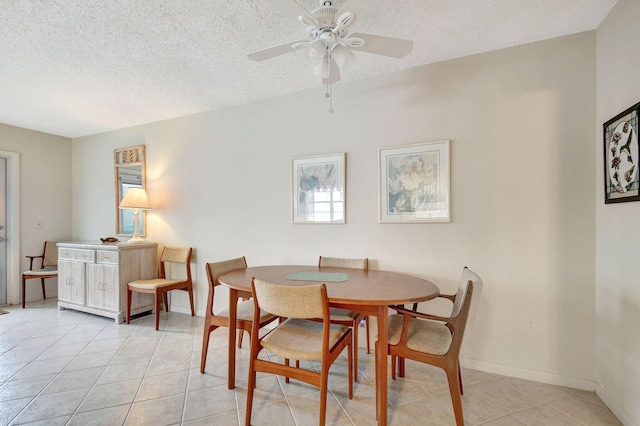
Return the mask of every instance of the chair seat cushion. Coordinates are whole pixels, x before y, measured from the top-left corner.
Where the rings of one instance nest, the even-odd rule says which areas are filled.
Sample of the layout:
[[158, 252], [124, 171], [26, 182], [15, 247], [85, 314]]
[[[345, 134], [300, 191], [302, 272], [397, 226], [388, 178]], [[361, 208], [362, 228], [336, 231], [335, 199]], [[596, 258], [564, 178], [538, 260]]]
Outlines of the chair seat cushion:
[[30, 275], [34, 276], [47, 275], [57, 275], [57, 267], [53, 266], [49, 266], [41, 269], [35, 270], [31, 270], [23, 272], [23, 275]]
[[[269, 351], [284, 358], [300, 360], [321, 360], [322, 356], [323, 323], [311, 320], [290, 318], [280, 324], [262, 339], [262, 345]], [[347, 326], [331, 324], [330, 328], [329, 345], [331, 349], [339, 340], [349, 329]]]
[[[407, 339], [407, 347], [412, 350], [435, 355], [443, 355], [447, 353], [452, 341], [452, 337], [448, 328], [442, 323], [426, 320], [411, 318], [408, 328]], [[402, 331], [404, 315], [399, 314], [389, 315], [389, 322], [388, 326], [389, 334], [389, 345], [396, 345], [399, 343]]]
[[148, 289], [146, 290], [152, 289], [159, 288], [172, 285], [177, 283], [184, 282], [181, 280], [173, 280], [157, 278], [158, 279], [144, 280], [139, 280], [131, 282], [128, 284], [130, 287], [142, 289]]
[[[247, 300], [239, 303], [237, 307], [237, 320], [253, 321], [254, 306], [254, 302], [251, 300]], [[275, 317], [275, 316], [261, 309], [260, 318], [261, 323]], [[229, 313], [228, 309], [225, 309], [216, 314], [216, 316], [227, 317], [228, 319]]]
[[358, 312], [346, 309], [339, 308], [335, 308], [331, 307], [330, 310], [330, 321], [352, 321], [360, 315]]

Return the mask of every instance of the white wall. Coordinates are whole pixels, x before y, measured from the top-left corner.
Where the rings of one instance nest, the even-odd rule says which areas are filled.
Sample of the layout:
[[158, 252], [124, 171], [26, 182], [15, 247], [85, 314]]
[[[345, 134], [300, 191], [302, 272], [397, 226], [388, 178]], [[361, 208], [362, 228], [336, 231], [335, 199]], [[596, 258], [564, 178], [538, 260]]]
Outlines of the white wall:
[[602, 124], [640, 101], [640, 49], [637, 44], [640, 39], [640, 28], [637, 24], [637, 19], [640, 15], [640, 3], [636, 0], [619, 0], [597, 31], [597, 80], [596, 171], [596, 234], [597, 248], [596, 279], [596, 297], [597, 393], [626, 425], [640, 424], [640, 322], [640, 276], [634, 269], [640, 255], [638, 239], [640, 232], [640, 203], [634, 202], [604, 205], [603, 148]]
[[[71, 238], [71, 176], [72, 160], [70, 139], [11, 126], [0, 124], [0, 150], [19, 153], [20, 173], [20, 261], [21, 271], [28, 269], [29, 263], [25, 256], [42, 254], [44, 241], [48, 240], [57, 241]], [[26, 301], [43, 299], [39, 280], [32, 280], [27, 284]], [[46, 282], [47, 297], [55, 297], [57, 293], [57, 281], [49, 278]], [[8, 301], [12, 303], [20, 303], [19, 278], [13, 277], [19, 288], [13, 288], [13, 297]], [[38, 220], [42, 223], [42, 229], [36, 229], [35, 225]]]
[[[251, 265], [287, 263], [316, 264], [318, 255], [370, 257], [372, 268], [406, 272], [434, 280], [444, 292], [452, 292], [463, 266], [468, 265], [484, 278], [485, 288], [474, 331], [466, 348], [464, 364], [477, 368], [589, 389], [594, 387], [594, 305], [595, 221], [593, 212], [595, 92], [595, 34], [591, 32], [426, 66], [364, 81], [338, 84], [334, 88], [334, 113], [329, 115], [323, 88], [300, 94], [77, 139], [73, 140], [73, 238], [91, 239], [114, 234], [115, 224], [112, 149], [146, 143], [148, 160], [147, 179], [153, 210], [149, 213], [150, 239], [165, 244], [194, 246], [197, 312], [202, 315], [206, 302], [205, 263], [245, 255]], [[452, 224], [377, 224], [377, 148], [444, 139], [452, 139]], [[290, 164], [292, 157], [347, 152], [347, 225], [295, 225], [290, 223]], [[186, 297], [177, 294], [171, 307], [186, 311]], [[226, 294], [218, 294], [218, 305], [226, 305]]]

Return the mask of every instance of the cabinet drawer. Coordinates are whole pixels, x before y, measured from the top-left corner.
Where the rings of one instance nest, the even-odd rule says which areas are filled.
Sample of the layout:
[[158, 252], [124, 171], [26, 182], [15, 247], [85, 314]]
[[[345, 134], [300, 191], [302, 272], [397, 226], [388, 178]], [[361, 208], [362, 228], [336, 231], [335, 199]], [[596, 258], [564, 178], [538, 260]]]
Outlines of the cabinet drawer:
[[59, 259], [70, 260], [75, 260], [75, 255], [77, 250], [65, 248], [59, 248], [58, 253], [58, 255]]
[[76, 259], [77, 261], [94, 263], [95, 261], [95, 251], [93, 250], [76, 250]]
[[97, 263], [116, 264], [118, 264], [118, 252], [114, 251], [107, 251], [98, 250], [96, 253], [97, 259]]

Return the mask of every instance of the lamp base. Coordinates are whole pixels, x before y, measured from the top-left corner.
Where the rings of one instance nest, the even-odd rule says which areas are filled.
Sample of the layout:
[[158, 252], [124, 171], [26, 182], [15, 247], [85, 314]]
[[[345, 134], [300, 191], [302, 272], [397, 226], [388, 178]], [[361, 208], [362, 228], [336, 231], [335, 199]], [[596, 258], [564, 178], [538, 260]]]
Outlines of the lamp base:
[[128, 240], [128, 243], [142, 243], [146, 242], [146, 239], [139, 236], [134, 236]]

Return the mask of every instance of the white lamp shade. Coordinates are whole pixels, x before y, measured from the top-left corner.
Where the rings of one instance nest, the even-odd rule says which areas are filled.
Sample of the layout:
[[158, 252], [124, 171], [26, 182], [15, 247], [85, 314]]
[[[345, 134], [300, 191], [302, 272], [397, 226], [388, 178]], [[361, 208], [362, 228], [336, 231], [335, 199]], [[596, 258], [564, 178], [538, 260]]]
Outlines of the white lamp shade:
[[349, 69], [354, 60], [355, 56], [351, 50], [341, 45], [337, 45], [333, 51], [333, 56], [338, 66], [341, 70], [345, 70]]
[[147, 210], [151, 209], [148, 197], [145, 189], [141, 188], [129, 188], [126, 193], [119, 206], [120, 209], [136, 209]]
[[304, 51], [303, 57], [303, 61], [307, 64], [313, 66], [320, 64], [325, 56], [326, 52], [326, 47], [325, 43], [321, 40], [316, 40], [309, 43], [307, 47]]

